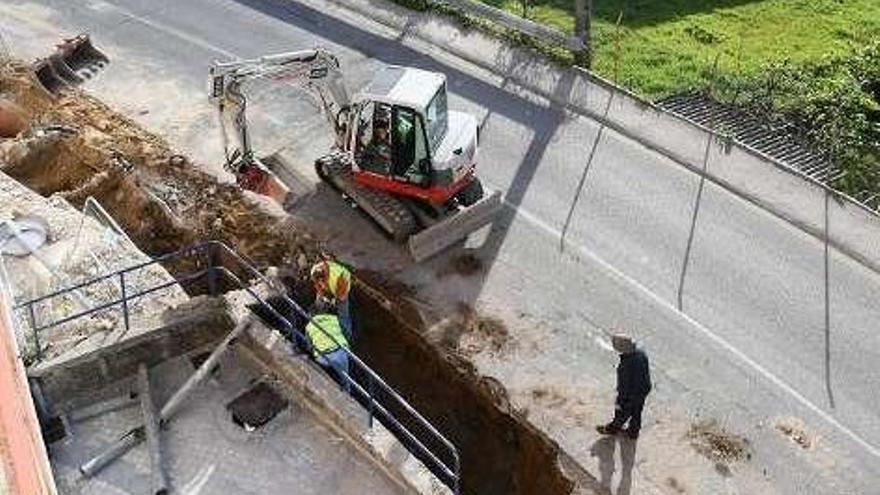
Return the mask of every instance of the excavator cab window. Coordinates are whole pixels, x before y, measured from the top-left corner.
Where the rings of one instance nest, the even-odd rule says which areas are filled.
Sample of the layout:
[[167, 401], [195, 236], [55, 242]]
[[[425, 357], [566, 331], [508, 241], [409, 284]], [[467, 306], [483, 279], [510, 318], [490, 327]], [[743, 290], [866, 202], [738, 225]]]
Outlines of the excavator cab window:
[[392, 109], [390, 105], [374, 102], [370, 102], [365, 105], [361, 111], [358, 119], [357, 144], [355, 155], [359, 167], [367, 171], [386, 176], [391, 175], [392, 156], [391, 139], [391, 123]]
[[420, 116], [410, 108], [394, 106], [393, 144], [394, 156], [393, 176], [397, 180], [422, 186], [428, 185], [430, 181], [430, 166], [424, 129]]

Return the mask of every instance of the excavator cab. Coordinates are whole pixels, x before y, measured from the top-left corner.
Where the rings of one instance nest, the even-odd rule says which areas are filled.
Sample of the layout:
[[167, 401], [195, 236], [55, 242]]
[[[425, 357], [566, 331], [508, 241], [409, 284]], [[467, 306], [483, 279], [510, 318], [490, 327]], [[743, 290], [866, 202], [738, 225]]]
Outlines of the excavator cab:
[[472, 115], [448, 110], [445, 77], [441, 74], [408, 67], [390, 66], [378, 72], [373, 81], [363, 91], [352, 107], [356, 111], [357, 133], [354, 145], [355, 178], [361, 184], [402, 196], [416, 199], [438, 207], [449, 202], [475, 178], [477, 138], [477, 121]]
[[431, 164], [426, 139], [420, 119], [413, 109], [370, 101], [362, 107], [358, 126], [357, 147], [355, 152], [356, 162], [362, 171], [403, 183], [426, 187], [430, 185]]

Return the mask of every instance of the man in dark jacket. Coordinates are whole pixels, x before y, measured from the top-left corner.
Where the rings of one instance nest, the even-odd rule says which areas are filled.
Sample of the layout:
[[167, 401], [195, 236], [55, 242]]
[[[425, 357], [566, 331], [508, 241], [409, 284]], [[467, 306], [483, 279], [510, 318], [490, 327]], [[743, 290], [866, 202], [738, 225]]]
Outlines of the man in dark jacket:
[[[620, 359], [617, 369], [617, 395], [614, 418], [609, 424], [597, 426], [597, 430], [600, 434], [612, 435], [622, 431], [629, 437], [633, 439], [638, 438], [641, 425], [641, 416], [646, 398], [652, 388], [648, 359], [645, 353], [637, 347], [632, 339], [623, 335], [614, 335], [612, 339], [612, 346], [620, 355]], [[622, 429], [628, 420], [628, 428]]]

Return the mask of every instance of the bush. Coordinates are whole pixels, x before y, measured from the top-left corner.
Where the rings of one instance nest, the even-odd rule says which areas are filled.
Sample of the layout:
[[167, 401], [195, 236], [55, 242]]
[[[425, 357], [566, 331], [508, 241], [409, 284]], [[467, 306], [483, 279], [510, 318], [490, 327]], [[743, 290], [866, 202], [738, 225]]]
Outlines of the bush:
[[844, 57], [827, 57], [817, 62], [796, 65], [786, 61], [766, 65], [762, 71], [745, 78], [723, 76], [716, 88], [715, 96], [724, 101], [738, 105], [770, 119], [782, 119], [795, 125], [803, 139], [824, 153], [845, 174], [832, 185], [848, 194], [856, 196], [880, 193], [880, 41], [876, 41], [852, 55]]

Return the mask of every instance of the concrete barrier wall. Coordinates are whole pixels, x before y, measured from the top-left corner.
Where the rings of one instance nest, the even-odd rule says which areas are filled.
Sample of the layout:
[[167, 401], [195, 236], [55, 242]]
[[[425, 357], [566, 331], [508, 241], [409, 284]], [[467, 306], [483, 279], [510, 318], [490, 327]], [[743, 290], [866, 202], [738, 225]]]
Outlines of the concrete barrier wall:
[[0, 278], [0, 493], [15, 495], [49, 495], [57, 493], [38, 421], [32, 400], [23, 364], [19, 357], [9, 302], [3, 280]]
[[[384, 0], [318, 0], [329, 1], [405, 33], [409, 37], [441, 47], [447, 52], [548, 99], [553, 104], [599, 121], [643, 145], [663, 154], [698, 173], [703, 169], [707, 141], [712, 140], [706, 178], [812, 235], [824, 236], [824, 215], [826, 188], [771, 158], [738, 143], [726, 143], [724, 138], [697, 124], [676, 116], [616, 85], [579, 68], [563, 67], [531, 51], [511, 46], [482, 32], [463, 28], [452, 20], [426, 14], [416, 13]], [[829, 240], [836, 248], [876, 271], [880, 271], [880, 217], [846, 196], [833, 195], [837, 198], [829, 202]], [[609, 108], [607, 100], [614, 95]]]

